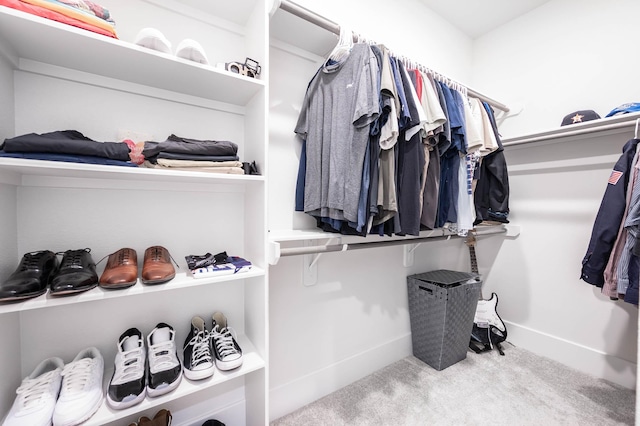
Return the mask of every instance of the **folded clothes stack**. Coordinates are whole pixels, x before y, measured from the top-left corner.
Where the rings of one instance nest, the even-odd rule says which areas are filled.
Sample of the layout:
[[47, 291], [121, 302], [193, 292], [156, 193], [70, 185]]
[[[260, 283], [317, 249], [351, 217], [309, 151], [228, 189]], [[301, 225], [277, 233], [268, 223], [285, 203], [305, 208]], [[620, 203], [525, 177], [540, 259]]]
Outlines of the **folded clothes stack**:
[[77, 130], [66, 130], [39, 134], [31, 133], [5, 139], [0, 146], [0, 157], [55, 161], [148, 168], [170, 170], [196, 171], [225, 174], [260, 174], [255, 161], [242, 163], [237, 155], [238, 147], [235, 143], [228, 141], [200, 140], [184, 138], [172, 134], [163, 142], [146, 141], [138, 143], [126, 138], [123, 142], [101, 142], [90, 139]]
[[194, 278], [203, 278], [223, 275], [227, 275], [249, 271], [252, 267], [252, 263], [246, 259], [236, 256], [228, 256], [226, 252], [222, 252], [215, 255], [208, 253], [204, 255], [189, 255], [185, 256], [189, 270]]
[[229, 174], [246, 174], [237, 154], [238, 147], [235, 143], [228, 141], [201, 140], [184, 138], [172, 134], [164, 142], [156, 142], [150, 141], [146, 142], [142, 153], [145, 158], [144, 167], [160, 169], [182, 170]]
[[40, 134], [32, 133], [6, 139], [0, 147], [0, 157], [6, 157], [71, 162], [95, 164], [136, 167], [138, 166], [130, 161], [130, 148], [125, 142], [100, 142], [92, 140], [76, 130], [66, 130]]
[[116, 34], [115, 24], [108, 10], [100, 5], [88, 0], [0, 0], [0, 5], [5, 6], [28, 13], [45, 18], [87, 30], [113, 38], [118, 38]]

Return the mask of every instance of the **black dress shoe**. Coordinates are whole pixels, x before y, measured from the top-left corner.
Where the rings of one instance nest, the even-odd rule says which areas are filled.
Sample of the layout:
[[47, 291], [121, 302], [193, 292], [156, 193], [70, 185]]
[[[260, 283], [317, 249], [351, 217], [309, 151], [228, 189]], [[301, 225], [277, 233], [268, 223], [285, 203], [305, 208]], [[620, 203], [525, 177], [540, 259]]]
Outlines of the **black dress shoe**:
[[53, 278], [50, 285], [50, 294], [53, 296], [66, 295], [90, 290], [98, 285], [98, 276], [96, 270], [96, 266], [90, 254], [90, 248], [85, 249], [71, 250], [64, 252], [59, 271]]
[[0, 284], [0, 301], [13, 301], [36, 297], [46, 292], [48, 285], [58, 266], [58, 261], [55, 253], [48, 251], [38, 251], [25, 254], [15, 272], [10, 275], [9, 278]]

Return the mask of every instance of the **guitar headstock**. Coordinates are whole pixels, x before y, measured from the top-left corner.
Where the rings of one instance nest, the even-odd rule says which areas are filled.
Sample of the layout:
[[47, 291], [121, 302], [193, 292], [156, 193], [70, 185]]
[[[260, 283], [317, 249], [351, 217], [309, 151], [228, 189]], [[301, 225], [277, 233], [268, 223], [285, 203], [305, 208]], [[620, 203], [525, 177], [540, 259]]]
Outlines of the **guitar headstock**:
[[469, 247], [475, 247], [476, 241], [476, 239], [475, 230], [469, 230], [465, 239], [465, 244]]
[[477, 274], [479, 274], [478, 266], [477, 261], [476, 254], [475, 250], [476, 238], [475, 230], [469, 230], [465, 239], [465, 243], [468, 247], [469, 253], [470, 255], [471, 271]]

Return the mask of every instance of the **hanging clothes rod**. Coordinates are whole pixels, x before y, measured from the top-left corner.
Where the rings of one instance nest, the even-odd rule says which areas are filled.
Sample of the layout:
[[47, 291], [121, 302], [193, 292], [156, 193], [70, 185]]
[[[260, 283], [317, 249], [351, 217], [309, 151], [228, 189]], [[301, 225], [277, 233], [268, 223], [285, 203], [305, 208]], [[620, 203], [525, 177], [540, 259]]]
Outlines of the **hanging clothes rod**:
[[287, 0], [280, 0], [279, 8], [305, 20], [339, 36], [340, 32], [340, 26], [336, 23], [328, 19], [297, 4]]
[[[279, 2], [278, 8], [290, 13], [337, 35], [340, 35], [340, 26], [336, 23], [324, 17], [289, 0], [275, 0]], [[460, 83], [466, 90], [468, 95], [479, 99], [497, 109], [506, 113], [510, 111], [509, 107]], [[436, 74], [443, 75], [438, 73], [434, 71]]]
[[[447, 240], [453, 237], [460, 238], [457, 234], [450, 234], [448, 235], [440, 235], [436, 236], [412, 238], [388, 241], [378, 241], [358, 243], [333, 244], [302, 247], [280, 248], [280, 257], [336, 252], [395, 246], [400, 245], [417, 244], [432, 241]], [[481, 232], [476, 233], [477, 236], [506, 233], [508, 229], [502, 228], [498, 228], [500, 229]]]

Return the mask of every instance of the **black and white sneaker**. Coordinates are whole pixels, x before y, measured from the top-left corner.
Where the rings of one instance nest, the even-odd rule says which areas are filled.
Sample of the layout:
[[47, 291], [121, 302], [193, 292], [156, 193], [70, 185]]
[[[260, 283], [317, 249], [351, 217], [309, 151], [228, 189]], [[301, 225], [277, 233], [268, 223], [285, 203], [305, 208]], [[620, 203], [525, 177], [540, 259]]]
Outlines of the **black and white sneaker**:
[[140, 403], [145, 397], [146, 393], [146, 379], [145, 374], [146, 352], [144, 345], [144, 340], [141, 332], [136, 328], [130, 328], [121, 335], [117, 346], [118, 350], [115, 359], [115, 369], [107, 390], [107, 402], [111, 408], [118, 409], [124, 409]]
[[212, 327], [211, 336], [215, 358], [216, 367], [221, 370], [230, 370], [238, 367], [242, 365], [243, 359], [242, 351], [235, 339], [235, 331], [228, 326], [226, 317], [220, 312], [215, 312], [212, 317]]
[[212, 354], [210, 337], [205, 327], [205, 322], [200, 316], [193, 316], [191, 323], [191, 329], [185, 341], [183, 348], [183, 352], [184, 374], [187, 379], [194, 380], [199, 380], [204, 379], [213, 375], [215, 370]]
[[175, 340], [175, 333], [173, 328], [169, 325], [165, 323], [159, 323], [147, 337], [148, 349], [148, 375], [147, 392], [150, 397], [154, 397], [162, 395], [176, 389], [180, 382], [182, 377], [182, 366], [178, 358]]

